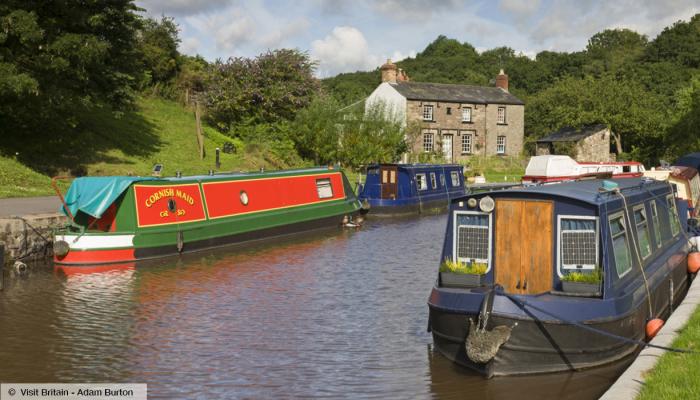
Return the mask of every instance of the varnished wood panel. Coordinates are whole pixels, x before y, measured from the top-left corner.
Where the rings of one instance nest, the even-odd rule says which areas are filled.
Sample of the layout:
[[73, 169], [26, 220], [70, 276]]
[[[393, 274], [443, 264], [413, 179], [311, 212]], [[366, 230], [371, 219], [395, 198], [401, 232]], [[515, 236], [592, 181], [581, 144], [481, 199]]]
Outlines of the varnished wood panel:
[[518, 293], [521, 291], [517, 287], [519, 282], [522, 282], [521, 259], [521, 249], [522, 243], [526, 241], [520, 232], [523, 206], [522, 201], [514, 200], [496, 199], [495, 216], [496, 221], [495, 228], [495, 261], [494, 265], [495, 271], [495, 283], [503, 286], [506, 292], [513, 293]]
[[552, 235], [553, 203], [546, 201], [523, 201], [521, 232], [523, 243], [521, 247], [521, 263], [524, 282], [527, 282], [527, 287], [521, 293], [536, 294], [551, 291], [552, 281]]

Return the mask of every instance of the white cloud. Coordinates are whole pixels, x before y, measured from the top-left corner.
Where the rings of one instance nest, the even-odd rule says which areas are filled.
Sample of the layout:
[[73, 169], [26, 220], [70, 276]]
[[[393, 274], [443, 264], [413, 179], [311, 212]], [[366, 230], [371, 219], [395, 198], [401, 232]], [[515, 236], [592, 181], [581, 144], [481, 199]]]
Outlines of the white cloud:
[[378, 66], [379, 61], [379, 57], [370, 55], [368, 44], [363, 34], [358, 29], [348, 26], [334, 27], [333, 31], [322, 40], [314, 40], [312, 43], [312, 57], [319, 61], [318, 76], [328, 76], [343, 72], [372, 69]]
[[519, 0], [501, 0], [499, 3], [499, 9], [505, 12], [521, 18], [530, 16], [536, 11], [537, 11], [540, 5], [540, 0], [531, 0], [527, 1]]
[[271, 32], [263, 36], [259, 40], [260, 44], [269, 48], [275, 48], [280, 46], [286, 40], [291, 37], [294, 37], [309, 30], [310, 22], [305, 18], [301, 18], [285, 25], [278, 29], [271, 30]]
[[187, 16], [207, 12], [211, 10], [224, 8], [228, 5], [232, 3], [232, 0], [209, 0], [205, 1], [197, 0], [138, 0], [137, 5], [147, 10], [148, 14], [155, 16], [165, 15], [168, 16]]
[[178, 48], [181, 53], [191, 55], [195, 55], [199, 53], [202, 46], [201, 42], [197, 38], [193, 37], [187, 37], [183, 39]]
[[405, 20], [420, 21], [424, 22], [435, 14], [440, 14], [446, 12], [460, 12], [460, 6], [466, 4], [462, 1], [458, 0], [434, 0], [427, 2], [423, 0], [375, 0], [369, 2], [375, 10], [390, 18], [400, 20]]

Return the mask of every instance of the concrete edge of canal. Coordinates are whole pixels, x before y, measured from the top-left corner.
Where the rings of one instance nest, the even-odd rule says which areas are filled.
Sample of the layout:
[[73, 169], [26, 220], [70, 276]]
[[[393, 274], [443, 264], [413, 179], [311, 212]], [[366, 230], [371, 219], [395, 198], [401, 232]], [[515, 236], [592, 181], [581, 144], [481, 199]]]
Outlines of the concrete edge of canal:
[[52, 233], [54, 228], [67, 222], [67, 217], [58, 213], [45, 213], [43, 214], [34, 214], [19, 216], [14, 216], [0, 217], [0, 243], [4, 243], [4, 249], [5, 255], [4, 260], [7, 265], [15, 260], [20, 259], [26, 261], [44, 259], [52, 254]]
[[[667, 351], [660, 349], [647, 347], [640, 352], [635, 360], [617, 380], [600, 398], [601, 400], [634, 399], [639, 395], [645, 383], [646, 376], [655, 366], [660, 358]], [[694, 279], [685, 298], [668, 319], [659, 333], [650, 343], [659, 346], [670, 347], [680, 332], [686, 325], [700, 303], [700, 279]]]

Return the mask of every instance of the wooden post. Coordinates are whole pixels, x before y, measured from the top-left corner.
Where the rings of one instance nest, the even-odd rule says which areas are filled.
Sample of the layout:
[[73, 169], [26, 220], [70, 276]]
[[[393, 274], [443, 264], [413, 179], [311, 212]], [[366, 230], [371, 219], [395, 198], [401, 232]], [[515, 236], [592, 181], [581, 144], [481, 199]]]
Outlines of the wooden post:
[[195, 109], [196, 125], [196, 129], [197, 139], [199, 147], [200, 159], [204, 159], [204, 141], [202, 132], [200, 114], [199, 103], [195, 100]]

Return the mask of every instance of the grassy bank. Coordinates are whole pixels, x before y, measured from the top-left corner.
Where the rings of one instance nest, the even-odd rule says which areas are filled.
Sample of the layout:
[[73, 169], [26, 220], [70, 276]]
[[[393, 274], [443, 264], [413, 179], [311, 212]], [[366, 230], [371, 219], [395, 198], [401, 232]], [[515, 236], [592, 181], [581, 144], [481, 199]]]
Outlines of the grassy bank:
[[[108, 110], [96, 110], [85, 117], [80, 129], [76, 129], [71, 138], [72, 143], [59, 148], [33, 143], [27, 144], [27, 149], [17, 157], [0, 157], [0, 198], [50, 195], [54, 193], [50, 185], [50, 176], [61, 175], [150, 175], [153, 165], [157, 163], [164, 164], [164, 176], [174, 176], [177, 170], [185, 174], [201, 174], [215, 168], [215, 147], [222, 148], [225, 141], [232, 141], [238, 150], [233, 154], [221, 153], [221, 171], [258, 169], [262, 167], [271, 168], [263, 152], [246, 152], [241, 142], [223, 135], [209, 126], [203, 125], [205, 158], [200, 160], [196, 136], [195, 114], [177, 103], [155, 98], [141, 98], [138, 103], [138, 110], [117, 118]], [[67, 184], [62, 184], [63, 189], [67, 188]]]
[[496, 183], [503, 182], [519, 182], [524, 174], [527, 158], [507, 156], [498, 156], [484, 157], [476, 156], [469, 160], [467, 176], [484, 175], [487, 182], [492, 182]]
[[[665, 353], [648, 376], [638, 399], [642, 400], [673, 399], [700, 399], [700, 381], [697, 376], [700, 369], [700, 354], [676, 353]], [[697, 309], [686, 326], [671, 347], [700, 349], [700, 309]]]

